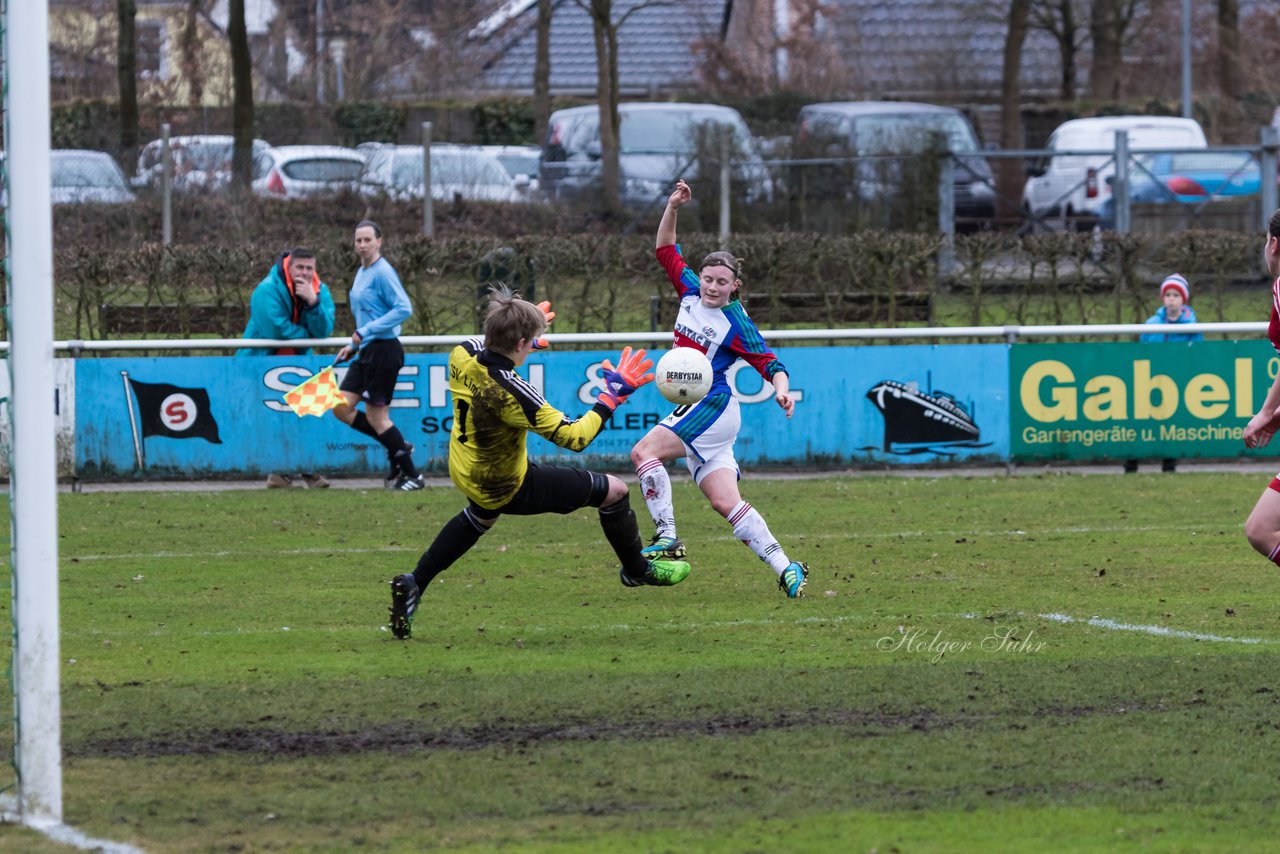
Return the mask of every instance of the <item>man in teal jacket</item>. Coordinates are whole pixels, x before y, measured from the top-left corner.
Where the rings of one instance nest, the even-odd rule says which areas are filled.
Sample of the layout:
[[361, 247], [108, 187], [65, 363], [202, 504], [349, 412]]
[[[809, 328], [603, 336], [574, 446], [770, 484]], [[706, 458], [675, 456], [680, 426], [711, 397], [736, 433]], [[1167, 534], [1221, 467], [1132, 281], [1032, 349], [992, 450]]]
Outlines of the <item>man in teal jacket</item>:
[[[250, 316], [243, 338], [287, 340], [330, 337], [335, 324], [335, 305], [329, 289], [318, 277], [315, 254], [310, 250], [300, 247], [281, 254], [269, 272], [252, 293]], [[330, 484], [322, 475], [302, 472], [300, 483], [288, 475], [272, 473], [267, 478], [268, 488], [281, 488], [304, 484], [312, 488], [327, 488]], [[305, 355], [311, 353], [309, 348], [281, 347], [274, 349], [244, 348], [237, 351], [237, 355]]]
[[[318, 277], [315, 254], [311, 251], [300, 247], [282, 254], [273, 265], [269, 273], [256, 287], [251, 298], [250, 316], [243, 338], [286, 340], [290, 339], [325, 338], [331, 335], [335, 321], [335, 305], [328, 286]], [[304, 355], [311, 351], [307, 348], [284, 347], [276, 349], [245, 348], [238, 351], [238, 355]]]

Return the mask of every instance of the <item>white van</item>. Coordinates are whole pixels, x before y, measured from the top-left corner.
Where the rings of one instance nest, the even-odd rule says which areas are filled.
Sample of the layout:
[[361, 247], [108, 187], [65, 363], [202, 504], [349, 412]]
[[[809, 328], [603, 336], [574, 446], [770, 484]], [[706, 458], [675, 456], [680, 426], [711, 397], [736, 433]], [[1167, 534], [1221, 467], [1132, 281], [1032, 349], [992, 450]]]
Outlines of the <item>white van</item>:
[[1052, 133], [1045, 147], [1050, 151], [1028, 165], [1023, 197], [1024, 213], [1044, 218], [1065, 218], [1078, 228], [1087, 229], [1096, 224], [1099, 209], [1109, 196], [1112, 188], [1106, 179], [1115, 173], [1114, 158], [1106, 155], [1055, 155], [1053, 151], [1114, 151], [1116, 131], [1127, 130], [1129, 151], [1152, 150], [1190, 150], [1207, 148], [1207, 141], [1203, 129], [1193, 118], [1129, 115], [1075, 119], [1065, 122]]

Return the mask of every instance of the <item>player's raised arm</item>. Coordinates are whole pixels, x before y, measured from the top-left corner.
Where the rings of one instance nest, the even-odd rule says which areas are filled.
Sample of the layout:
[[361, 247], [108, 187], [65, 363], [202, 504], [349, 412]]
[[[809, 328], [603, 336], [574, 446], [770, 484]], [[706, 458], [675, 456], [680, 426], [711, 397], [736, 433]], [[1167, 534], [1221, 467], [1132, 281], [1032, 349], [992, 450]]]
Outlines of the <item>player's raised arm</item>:
[[687, 183], [681, 179], [676, 181], [676, 187], [669, 197], [658, 228], [655, 247], [658, 248], [676, 243], [676, 224], [678, 208], [689, 202], [692, 197], [692, 192]]

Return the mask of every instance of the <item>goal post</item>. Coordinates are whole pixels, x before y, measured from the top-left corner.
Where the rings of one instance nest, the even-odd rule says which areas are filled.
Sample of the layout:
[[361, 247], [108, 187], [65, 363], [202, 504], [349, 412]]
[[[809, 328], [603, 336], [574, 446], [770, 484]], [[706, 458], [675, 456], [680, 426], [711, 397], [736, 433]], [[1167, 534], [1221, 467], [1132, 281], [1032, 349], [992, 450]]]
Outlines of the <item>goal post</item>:
[[56, 434], [54, 399], [52, 210], [50, 196], [49, 14], [46, 0], [3, 0], [3, 69], [7, 207], [4, 213], [7, 253], [11, 455], [10, 485], [13, 646], [12, 672], [16, 737], [17, 807], [19, 821], [36, 827], [62, 824], [62, 791], [57, 527]]

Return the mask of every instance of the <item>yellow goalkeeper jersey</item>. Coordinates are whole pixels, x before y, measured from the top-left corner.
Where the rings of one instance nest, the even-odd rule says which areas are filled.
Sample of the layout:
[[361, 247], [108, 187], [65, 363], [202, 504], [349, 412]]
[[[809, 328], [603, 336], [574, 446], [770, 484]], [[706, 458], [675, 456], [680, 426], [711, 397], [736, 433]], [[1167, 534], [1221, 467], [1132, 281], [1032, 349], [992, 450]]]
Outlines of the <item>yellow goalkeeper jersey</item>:
[[537, 389], [516, 373], [513, 361], [504, 355], [483, 349], [483, 339], [473, 338], [454, 348], [449, 358], [449, 382], [454, 404], [449, 453], [450, 477], [469, 499], [484, 509], [497, 509], [512, 499], [520, 488], [528, 467], [526, 436], [530, 430], [561, 447], [580, 453], [600, 432], [613, 411], [599, 403], [581, 417], [573, 420], [547, 402]]

